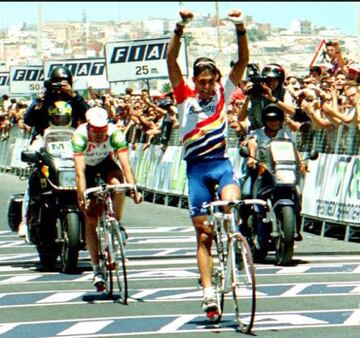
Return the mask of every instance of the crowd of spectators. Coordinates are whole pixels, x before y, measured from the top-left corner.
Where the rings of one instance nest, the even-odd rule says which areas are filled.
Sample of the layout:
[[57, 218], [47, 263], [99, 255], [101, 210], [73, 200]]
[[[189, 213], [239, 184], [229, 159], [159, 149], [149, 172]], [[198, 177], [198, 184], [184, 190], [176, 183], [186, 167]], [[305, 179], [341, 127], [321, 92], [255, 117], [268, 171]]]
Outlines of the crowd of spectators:
[[31, 128], [27, 126], [23, 123], [23, 115], [28, 107], [27, 103], [23, 101], [19, 101], [15, 98], [10, 99], [8, 95], [3, 95], [2, 98], [0, 108], [0, 140], [3, 141], [7, 140], [9, 138], [10, 134], [11, 127], [14, 125], [18, 125], [21, 130], [25, 133], [30, 133]]
[[[261, 127], [260, 112], [264, 105], [274, 101], [285, 113], [285, 122], [287, 127], [296, 134], [299, 141], [300, 151], [309, 150], [300, 147], [311, 139], [311, 147], [315, 134], [321, 135], [322, 141], [325, 145], [324, 152], [334, 152], [335, 144], [341, 144], [337, 152], [349, 147], [356, 152], [360, 152], [360, 65], [344, 57], [338, 42], [334, 41], [327, 41], [322, 63], [309, 67], [308, 73], [302, 79], [288, 73], [285, 68], [277, 64], [266, 65], [261, 74], [262, 88], [255, 93], [253, 86], [253, 77], [249, 76], [249, 69], [254, 69], [254, 64], [249, 65], [247, 78], [233, 91], [228, 109], [228, 121], [237, 141], [237, 145], [244, 139], [250, 130]], [[172, 132], [179, 127], [176, 104], [172, 92], [152, 95], [145, 89], [139, 91], [128, 87], [122, 95], [114, 95], [106, 91], [97, 91], [89, 87], [87, 100], [90, 106], [98, 106], [107, 109], [110, 120], [125, 132], [130, 147], [135, 150], [138, 144], [142, 142], [144, 150], [152, 144], [160, 145], [164, 151], [168, 145]], [[3, 94], [0, 109], [0, 140], [7, 140], [12, 125], [17, 124], [25, 134], [30, 132], [30, 128], [23, 123], [22, 118], [28, 104]]]
[[140, 91], [136, 91], [130, 87], [126, 89], [124, 95], [101, 94], [89, 88], [89, 93], [90, 97], [88, 103], [92, 106], [97, 106], [105, 108], [108, 111], [109, 119], [126, 133], [128, 143], [134, 151], [139, 143], [143, 143], [143, 150], [147, 149], [152, 144], [158, 144], [165, 151], [170, 139], [171, 131], [179, 127], [176, 104], [172, 92], [150, 96], [148, 90], [144, 89]]
[[[123, 95], [115, 95], [101, 91], [95, 91], [91, 87], [87, 89], [90, 96], [86, 99], [90, 106], [96, 106], [101, 107], [107, 110], [110, 121], [118, 126], [126, 134], [128, 143], [134, 151], [139, 143], [144, 143], [143, 149], [148, 148], [152, 144], [158, 144], [165, 151], [170, 139], [171, 132], [179, 127], [176, 104], [172, 93], [157, 94], [156, 96], [150, 96], [148, 90], [137, 91], [128, 87]], [[5, 140], [9, 137], [9, 133], [12, 126], [16, 124], [25, 133], [30, 133], [31, 128], [25, 125], [22, 118], [29, 104], [19, 101], [14, 98], [10, 99], [7, 95], [3, 95], [0, 113], [0, 140]]]
[[[358, 154], [360, 149], [360, 64], [343, 57], [338, 41], [327, 41], [326, 46], [326, 52], [322, 63], [309, 67], [308, 74], [301, 78], [288, 74], [281, 65], [273, 64], [266, 65], [260, 75], [267, 75], [261, 77], [262, 89], [254, 94], [252, 78], [248, 76], [239, 87], [234, 95], [228, 108], [228, 116], [230, 125], [241, 140], [245, 137], [249, 130], [261, 127], [261, 121], [256, 118], [265, 104], [272, 102], [277, 104], [285, 113], [285, 119], [286, 127], [297, 134], [300, 146], [306, 141], [306, 137], [312, 136], [312, 142], [315, 133], [323, 138], [324, 152], [331, 153], [335, 151], [335, 144], [341, 145], [336, 152], [343, 153], [347, 149], [352, 153]], [[279, 75], [276, 82], [270, 80], [272, 76], [276, 77], [277, 73], [265, 72], [269, 69], [279, 71], [278, 74], [284, 74], [283, 78]], [[265, 100], [263, 105], [258, 104]]]

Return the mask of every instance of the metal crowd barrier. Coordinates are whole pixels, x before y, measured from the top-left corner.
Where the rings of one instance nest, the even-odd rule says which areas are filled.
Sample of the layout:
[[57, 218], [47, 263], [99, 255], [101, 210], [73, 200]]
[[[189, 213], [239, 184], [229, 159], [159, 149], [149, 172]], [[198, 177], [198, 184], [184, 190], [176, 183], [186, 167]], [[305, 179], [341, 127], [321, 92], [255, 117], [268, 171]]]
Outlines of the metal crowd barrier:
[[[136, 150], [129, 150], [131, 162], [139, 188], [143, 193], [146, 201], [183, 208], [188, 208], [187, 193], [186, 163], [182, 160], [183, 151], [179, 141], [179, 132], [176, 128], [171, 134], [169, 144], [164, 152], [159, 145], [152, 145], [145, 150], [142, 143], [137, 144]], [[360, 209], [360, 158], [360, 132], [356, 125], [347, 126], [343, 125], [336, 130], [310, 130], [296, 134], [298, 150], [302, 153], [307, 153], [313, 150], [318, 150], [321, 154], [319, 167], [312, 169], [321, 173], [320, 191], [326, 191], [328, 183], [320, 170], [327, 170], [328, 163], [332, 163], [332, 168], [336, 168], [337, 162], [343, 162], [345, 166], [344, 172], [339, 172], [338, 175], [357, 175], [352, 177], [351, 190], [358, 198], [349, 205], [355, 213]], [[26, 173], [27, 164], [20, 162], [20, 155], [22, 150], [28, 147], [30, 135], [14, 125], [10, 131], [10, 137], [6, 140], [0, 142], [0, 171], [20, 175]], [[317, 226], [319, 234], [325, 235], [332, 232], [333, 228], [341, 226], [344, 230], [344, 240], [359, 239], [360, 227], [360, 217], [353, 219], [340, 218], [336, 219], [326, 216], [317, 209], [308, 211], [305, 203], [303, 203], [303, 228], [309, 225], [313, 227]], [[242, 175], [244, 160], [238, 155], [238, 139], [231, 129], [228, 134], [230, 159], [238, 176]], [[320, 200], [321, 205], [335, 202], [326, 202], [326, 195], [316, 197], [311, 191], [307, 197], [304, 193], [304, 199], [311, 197]], [[304, 187], [308, 189], [309, 183], [313, 178], [311, 172], [306, 176]], [[339, 203], [339, 208], [344, 208], [345, 203], [342, 199]], [[337, 181], [342, 182], [344, 177], [338, 177]], [[339, 185], [340, 189], [346, 189]]]

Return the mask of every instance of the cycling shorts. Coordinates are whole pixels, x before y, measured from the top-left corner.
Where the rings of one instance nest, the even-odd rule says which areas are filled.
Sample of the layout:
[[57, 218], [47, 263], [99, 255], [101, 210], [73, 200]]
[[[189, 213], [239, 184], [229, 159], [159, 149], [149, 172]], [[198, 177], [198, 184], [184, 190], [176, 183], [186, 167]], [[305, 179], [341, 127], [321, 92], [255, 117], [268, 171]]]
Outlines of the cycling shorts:
[[115, 176], [122, 178], [122, 173], [120, 168], [118, 164], [113, 160], [111, 156], [107, 156], [105, 159], [98, 164], [94, 166], [92, 166], [86, 165], [85, 172], [86, 182], [86, 186], [87, 188], [96, 186], [95, 177], [96, 179], [97, 174], [100, 174], [100, 176], [106, 183], [108, 179], [108, 175], [110, 172], [114, 172]]
[[223, 188], [228, 185], [232, 184], [239, 185], [234, 173], [230, 159], [212, 159], [210, 160], [206, 160], [190, 162], [187, 162], [188, 191], [189, 208], [191, 217], [202, 215], [207, 215], [207, 210], [201, 207], [204, 202], [213, 202], [216, 191], [216, 185], [218, 185], [217, 191], [219, 198]]

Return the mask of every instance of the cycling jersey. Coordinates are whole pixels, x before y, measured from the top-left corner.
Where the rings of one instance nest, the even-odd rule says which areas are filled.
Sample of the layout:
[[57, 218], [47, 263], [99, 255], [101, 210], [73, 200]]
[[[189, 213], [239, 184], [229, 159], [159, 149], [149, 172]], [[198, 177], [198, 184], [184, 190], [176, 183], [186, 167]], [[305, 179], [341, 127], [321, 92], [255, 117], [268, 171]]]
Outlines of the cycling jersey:
[[184, 148], [184, 160], [205, 159], [216, 159], [227, 158], [226, 147], [226, 140], [227, 120], [225, 107], [229, 103], [231, 93], [235, 86], [232, 81], [228, 78], [224, 88], [220, 83], [216, 83], [215, 94], [210, 101], [205, 101], [199, 100], [197, 89], [192, 89], [182, 80], [178, 86], [174, 90], [174, 94], [176, 98], [180, 122], [180, 132]]
[[123, 151], [128, 151], [128, 145], [124, 133], [113, 124], [108, 125], [107, 137], [105, 141], [101, 143], [92, 142], [88, 133], [87, 123], [86, 123], [79, 126], [75, 131], [71, 141], [74, 154], [74, 156], [81, 155], [85, 155], [85, 164], [91, 166], [95, 166], [101, 162], [110, 154], [114, 152]]

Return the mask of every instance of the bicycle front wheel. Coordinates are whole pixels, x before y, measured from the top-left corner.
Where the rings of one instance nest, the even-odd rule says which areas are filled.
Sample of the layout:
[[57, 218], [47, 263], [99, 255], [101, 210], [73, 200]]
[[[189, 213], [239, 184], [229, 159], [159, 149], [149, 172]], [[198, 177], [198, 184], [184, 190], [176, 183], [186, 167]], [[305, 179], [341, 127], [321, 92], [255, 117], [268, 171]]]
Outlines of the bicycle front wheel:
[[243, 235], [239, 234], [234, 239], [233, 246], [231, 270], [232, 268], [232, 285], [236, 319], [238, 322], [240, 331], [244, 333], [250, 333], [254, 323], [256, 305], [256, 295], [255, 272], [251, 251], [248, 243], [246, 239]]
[[225, 261], [223, 243], [220, 238], [221, 234], [215, 232], [214, 239], [216, 250], [216, 254], [213, 261], [212, 278], [212, 285], [215, 291], [215, 295], [218, 311], [214, 316], [208, 316], [213, 323], [219, 323], [221, 320], [224, 308], [225, 281], [224, 278], [225, 271], [224, 267]]
[[126, 263], [124, 246], [117, 222], [112, 223], [111, 237], [113, 253], [113, 267], [111, 277], [111, 282], [113, 290], [113, 296], [114, 298], [117, 292], [119, 296], [119, 301], [123, 303], [123, 304], [127, 304], [128, 296], [127, 271], [126, 273]]

